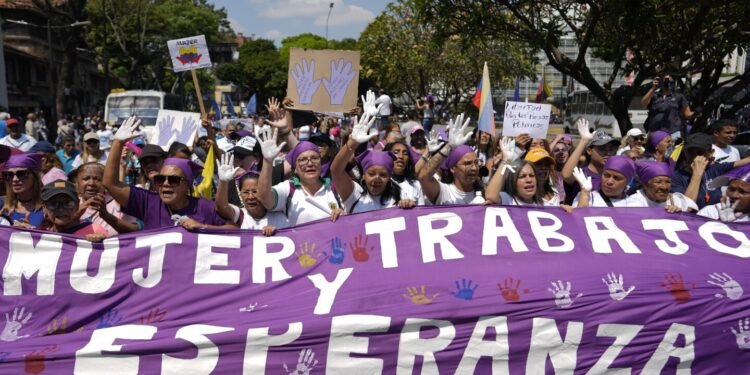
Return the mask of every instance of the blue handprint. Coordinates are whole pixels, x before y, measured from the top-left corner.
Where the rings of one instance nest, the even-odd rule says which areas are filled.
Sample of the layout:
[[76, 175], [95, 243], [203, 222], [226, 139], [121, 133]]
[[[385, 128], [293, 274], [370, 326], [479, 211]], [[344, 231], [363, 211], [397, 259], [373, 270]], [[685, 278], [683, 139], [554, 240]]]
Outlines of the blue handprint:
[[99, 323], [97, 324], [96, 329], [108, 328], [114, 326], [122, 320], [122, 318], [119, 314], [117, 310], [110, 310], [101, 315], [99, 319]]
[[474, 284], [472, 287], [472, 280], [462, 279], [459, 284], [459, 280], [456, 280], [455, 283], [457, 291], [450, 293], [457, 298], [465, 300], [472, 300], [476, 289], [478, 288], [478, 284]]
[[342, 264], [344, 259], [345, 253], [345, 245], [341, 241], [339, 237], [332, 239], [332, 245], [331, 249], [332, 253], [328, 260], [332, 264]]

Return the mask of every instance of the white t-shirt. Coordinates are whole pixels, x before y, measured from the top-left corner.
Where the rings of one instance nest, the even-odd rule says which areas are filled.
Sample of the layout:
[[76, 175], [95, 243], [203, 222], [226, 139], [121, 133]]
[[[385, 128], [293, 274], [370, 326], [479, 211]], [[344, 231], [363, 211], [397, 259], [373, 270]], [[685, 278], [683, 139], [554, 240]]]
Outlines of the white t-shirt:
[[27, 152], [31, 147], [37, 143], [35, 139], [25, 134], [21, 134], [21, 136], [17, 139], [13, 139], [10, 135], [6, 135], [6, 136], [0, 139], [0, 144], [10, 147], [19, 149], [22, 151]]
[[[599, 207], [604, 208], [609, 207], [602, 196], [598, 191], [592, 191], [590, 194], [589, 203], [589, 207]], [[623, 198], [610, 198], [610, 203], [611, 201], [613, 207], [628, 207], [627, 202], [627, 197]], [[577, 207], [579, 202], [580, 192], [576, 197], [573, 202], [573, 207]]]
[[546, 204], [539, 205], [534, 203], [527, 203], [516, 199], [506, 192], [500, 192], [501, 203], [502, 205], [517, 206], [545, 206]]
[[381, 94], [375, 101], [375, 105], [383, 104], [379, 111], [379, 116], [390, 116], [391, 114], [391, 108], [392, 102], [391, 98], [387, 95], [385, 94]]
[[434, 203], [436, 205], [468, 204], [483, 204], [485, 200], [480, 191], [464, 192], [460, 191], [453, 183], [449, 184], [440, 182], [440, 192]]
[[[333, 208], [339, 208], [338, 200], [331, 188], [329, 180], [326, 180], [322, 187], [313, 195], [308, 194], [306, 190], [300, 185], [295, 185], [295, 189], [288, 212], [289, 225], [294, 226], [321, 219], [329, 218]], [[290, 190], [290, 179], [279, 183], [272, 188], [276, 196], [276, 203], [272, 210], [284, 213], [286, 211], [286, 205]], [[306, 199], [310, 198], [312, 203]]]
[[381, 204], [381, 196], [374, 196], [365, 193], [363, 188], [359, 184], [355, 183], [354, 188], [351, 194], [343, 204], [346, 209], [346, 212], [350, 214], [366, 212], [395, 206], [397, 202], [395, 199], [391, 198], [383, 204]]
[[714, 152], [713, 155], [715, 163], [722, 162], [735, 162], [740, 160], [740, 155], [738, 150], [732, 146], [728, 144], [725, 148], [720, 148], [714, 144], [712, 146]]
[[77, 155], [73, 162], [72, 166], [73, 170], [79, 167], [84, 163], [93, 162], [97, 161], [99, 164], [106, 165], [108, 154], [106, 151], [103, 151], [101, 157], [97, 160], [93, 157], [89, 155], [87, 160], [84, 162], [82, 158], [82, 154]]
[[277, 229], [281, 229], [289, 227], [289, 222], [282, 212], [268, 212], [263, 218], [256, 220], [250, 215], [246, 208], [241, 209], [233, 204], [229, 204], [230, 207], [234, 212], [232, 221], [236, 223], [241, 219], [240, 227], [241, 229], [254, 230], [261, 230], [269, 224]]
[[425, 200], [421, 185], [417, 180], [410, 182], [406, 179], [398, 184], [401, 189], [401, 199], [412, 200], [416, 202], [416, 204], [420, 206], [425, 205], [426, 200]]
[[103, 129], [105, 130], [99, 130], [96, 132], [99, 137], [100, 147], [100, 149], [104, 150], [108, 150], [111, 146], [111, 139], [113, 135], [112, 131], [108, 129]]
[[682, 211], [687, 212], [690, 208], [698, 212], [698, 207], [695, 202], [681, 193], [670, 193], [670, 198], [664, 202], [658, 203], [648, 199], [642, 189], [627, 198], [625, 203], [627, 207], [665, 207], [668, 205], [673, 205], [678, 207]]
[[[697, 215], [705, 217], [716, 220], [720, 220], [719, 209], [720, 203], [718, 204], [710, 205], [706, 206], [696, 213]], [[745, 222], [750, 221], [750, 214], [744, 214], [738, 217], [734, 222]]]

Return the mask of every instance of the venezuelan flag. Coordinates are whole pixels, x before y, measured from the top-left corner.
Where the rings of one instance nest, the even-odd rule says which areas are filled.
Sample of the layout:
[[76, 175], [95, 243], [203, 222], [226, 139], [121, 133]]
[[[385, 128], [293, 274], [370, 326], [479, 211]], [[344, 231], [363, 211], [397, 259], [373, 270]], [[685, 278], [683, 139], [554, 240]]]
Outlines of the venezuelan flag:
[[537, 90], [536, 95], [535, 102], [540, 103], [553, 95], [550, 87], [546, 81], [546, 78], [543, 74], [543, 78]]
[[480, 83], [481, 87], [479, 104], [478, 106], [479, 110], [478, 129], [487, 133], [494, 135], [494, 112], [492, 100], [491, 87], [487, 63], [485, 62], [483, 69], [483, 74]]

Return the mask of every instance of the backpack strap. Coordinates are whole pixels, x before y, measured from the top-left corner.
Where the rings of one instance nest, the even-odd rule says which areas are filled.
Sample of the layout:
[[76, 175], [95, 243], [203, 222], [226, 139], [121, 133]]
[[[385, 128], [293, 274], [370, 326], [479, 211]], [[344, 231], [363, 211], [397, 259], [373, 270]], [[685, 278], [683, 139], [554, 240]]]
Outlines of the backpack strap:
[[286, 199], [285, 214], [286, 217], [289, 218], [289, 210], [292, 202], [292, 198], [294, 194], [296, 191], [296, 187], [293, 181], [291, 180], [288, 181], [290, 186], [289, 191], [289, 193]]

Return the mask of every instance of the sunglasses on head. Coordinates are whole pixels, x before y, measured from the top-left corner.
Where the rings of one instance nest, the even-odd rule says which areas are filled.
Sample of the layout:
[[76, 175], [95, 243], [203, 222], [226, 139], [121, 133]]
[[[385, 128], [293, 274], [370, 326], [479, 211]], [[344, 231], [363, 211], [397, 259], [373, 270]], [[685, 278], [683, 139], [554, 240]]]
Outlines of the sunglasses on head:
[[167, 182], [171, 185], [176, 185], [182, 182], [185, 178], [180, 176], [170, 175], [160, 175], [162, 174], [154, 176], [154, 182], [158, 185], [162, 185], [166, 182]]
[[16, 177], [20, 180], [24, 179], [29, 176], [30, 176], [30, 171], [28, 170], [19, 170], [17, 171], [7, 171], [3, 172], [3, 176], [4, 180], [11, 181], [12, 181], [14, 177]]

